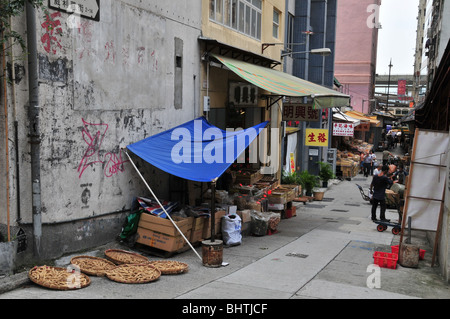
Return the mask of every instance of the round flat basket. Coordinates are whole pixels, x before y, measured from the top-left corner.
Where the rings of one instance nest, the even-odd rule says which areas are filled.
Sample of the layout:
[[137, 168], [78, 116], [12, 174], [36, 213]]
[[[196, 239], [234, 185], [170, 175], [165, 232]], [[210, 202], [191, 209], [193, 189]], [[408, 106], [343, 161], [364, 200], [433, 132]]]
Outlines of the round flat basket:
[[111, 270], [106, 273], [106, 277], [111, 280], [121, 283], [130, 284], [140, 284], [147, 283], [155, 281], [161, 277], [161, 273], [158, 269], [147, 262], [148, 263], [142, 264], [123, 264], [118, 266]]
[[179, 274], [187, 272], [189, 267], [186, 263], [178, 262], [179, 261], [160, 260], [156, 260], [158, 261], [150, 261], [149, 263], [154, 266], [158, 269], [160, 270], [162, 275], [168, 275]]
[[145, 263], [149, 261], [146, 257], [136, 253], [123, 250], [111, 249], [105, 251], [105, 253], [106, 257], [117, 265], [128, 264], [140, 264]]
[[79, 289], [84, 288], [90, 285], [91, 281], [88, 276], [78, 271], [72, 270], [69, 268], [64, 268], [45, 266], [36, 266], [30, 270], [28, 275], [30, 280], [35, 283], [43, 287], [55, 290], [75, 290]]
[[101, 277], [105, 276], [106, 272], [116, 267], [114, 263], [108, 260], [102, 258], [90, 256], [79, 256], [71, 258], [71, 264], [79, 267], [82, 272], [88, 275], [98, 276]]

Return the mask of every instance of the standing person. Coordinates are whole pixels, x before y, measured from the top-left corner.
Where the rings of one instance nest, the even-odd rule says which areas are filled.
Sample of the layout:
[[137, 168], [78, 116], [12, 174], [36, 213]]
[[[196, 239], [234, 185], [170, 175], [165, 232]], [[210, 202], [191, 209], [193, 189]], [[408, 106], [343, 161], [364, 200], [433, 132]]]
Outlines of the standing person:
[[371, 163], [371, 158], [369, 153], [366, 153], [364, 158], [363, 161], [364, 176], [367, 177], [369, 176]]
[[373, 165], [375, 154], [374, 156], [372, 149], [370, 152], [366, 154], [363, 164], [364, 164], [364, 176], [367, 177], [371, 175], [373, 175]]
[[371, 162], [370, 175], [374, 175], [374, 172], [375, 166], [374, 166], [376, 162], [376, 155], [373, 151], [372, 149], [370, 152], [371, 160]]
[[392, 156], [393, 157], [392, 153], [387, 150], [384, 150], [383, 153], [382, 157], [383, 165], [387, 165], [388, 164], [389, 156]]
[[393, 184], [392, 180], [387, 176], [389, 168], [384, 164], [381, 171], [378, 175], [373, 176], [372, 182], [370, 186], [370, 192], [373, 193], [372, 203], [371, 216], [372, 221], [377, 221], [376, 216], [376, 209], [380, 203], [380, 221], [390, 221], [385, 219], [386, 205], [386, 189]]
[[364, 152], [360, 152], [360, 169], [361, 173], [365, 174], [364, 173], [364, 162], [365, 154]]
[[377, 175], [381, 172], [381, 168], [380, 170], [379, 167], [378, 163], [374, 163], [374, 170], [373, 175]]

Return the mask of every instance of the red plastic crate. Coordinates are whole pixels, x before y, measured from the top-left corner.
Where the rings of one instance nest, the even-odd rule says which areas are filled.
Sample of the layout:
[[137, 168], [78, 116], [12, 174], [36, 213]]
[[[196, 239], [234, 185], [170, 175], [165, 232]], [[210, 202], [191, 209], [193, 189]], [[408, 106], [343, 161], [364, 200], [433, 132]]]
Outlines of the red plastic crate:
[[[425, 256], [426, 250], [420, 249], [419, 252], [419, 258], [420, 260], [424, 260]], [[399, 249], [399, 245], [394, 245], [396, 246], [391, 246], [391, 252], [395, 254], [398, 254]]]
[[419, 254], [419, 258], [420, 260], [424, 260], [425, 256], [425, 252], [427, 251], [420, 249]]
[[396, 246], [391, 246], [391, 253], [397, 254], [398, 256], [399, 249], [399, 245], [394, 245]]
[[374, 264], [375, 264], [383, 268], [385, 268], [396, 269], [398, 258], [398, 254], [391, 253], [381, 252], [376, 251], [373, 256], [374, 258]]

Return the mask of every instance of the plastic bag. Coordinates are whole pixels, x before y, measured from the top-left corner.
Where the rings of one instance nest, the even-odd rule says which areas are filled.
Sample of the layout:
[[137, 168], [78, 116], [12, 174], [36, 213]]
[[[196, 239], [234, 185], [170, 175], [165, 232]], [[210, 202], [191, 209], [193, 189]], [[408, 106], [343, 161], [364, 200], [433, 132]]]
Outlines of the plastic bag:
[[237, 215], [224, 215], [222, 219], [221, 227], [223, 240], [225, 245], [237, 245], [241, 244], [242, 239], [241, 230], [241, 218]]
[[266, 235], [269, 229], [272, 231], [276, 231], [279, 223], [281, 219], [280, 214], [271, 212], [261, 212], [251, 211], [251, 230], [253, 235], [258, 236], [262, 236]]
[[128, 215], [127, 219], [126, 224], [122, 229], [120, 236], [121, 239], [126, 239], [132, 235], [136, 233], [141, 214], [145, 211], [141, 208], [140, 210], [131, 212], [130, 215]]

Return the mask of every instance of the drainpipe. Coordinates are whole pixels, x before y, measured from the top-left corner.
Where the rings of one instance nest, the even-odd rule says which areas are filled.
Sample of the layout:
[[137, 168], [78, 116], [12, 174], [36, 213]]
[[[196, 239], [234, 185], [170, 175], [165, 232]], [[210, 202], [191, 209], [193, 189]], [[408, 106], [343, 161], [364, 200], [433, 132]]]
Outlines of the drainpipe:
[[39, 118], [40, 114], [39, 95], [37, 49], [36, 13], [32, 4], [27, 1], [26, 6], [27, 32], [28, 54], [29, 102], [29, 115], [31, 155], [32, 198], [33, 243], [35, 257], [39, 260], [41, 256], [42, 219], [41, 218], [41, 199], [40, 156], [40, 139]]
[[[6, 189], [6, 200], [7, 222], [7, 239], [9, 243], [11, 241], [10, 226], [10, 187], [9, 164], [9, 127], [8, 112], [7, 89], [7, 76], [6, 53], [6, 49], [5, 42], [3, 42], [2, 47], [2, 65], [3, 87], [3, 91], [5, 119], [5, 153]], [[2, 40], [5, 34], [4, 29], [1, 34]], [[5, 27], [2, 23], [1, 28]]]
[[[10, 48], [11, 66], [12, 83], [11, 84], [12, 88], [11, 92], [13, 108], [13, 115], [15, 131], [14, 143], [15, 147], [16, 171], [16, 192], [17, 218], [17, 222], [21, 222], [20, 195], [20, 173], [19, 154], [19, 150], [18, 125], [16, 107], [17, 103], [16, 102], [16, 83], [15, 64], [13, 48], [13, 42], [11, 38], [9, 44]], [[9, 25], [12, 26], [12, 17], [9, 17]]]

